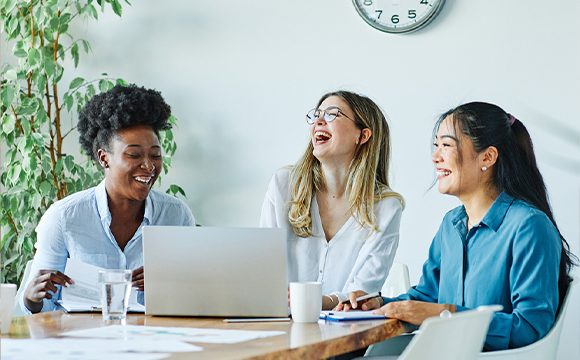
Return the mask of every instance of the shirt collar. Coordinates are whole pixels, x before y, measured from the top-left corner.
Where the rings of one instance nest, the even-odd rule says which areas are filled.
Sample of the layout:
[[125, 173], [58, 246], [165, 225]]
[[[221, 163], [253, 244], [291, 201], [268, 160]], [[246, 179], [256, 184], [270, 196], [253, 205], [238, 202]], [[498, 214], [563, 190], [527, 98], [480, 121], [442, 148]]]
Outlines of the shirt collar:
[[487, 213], [484, 217], [481, 222], [496, 232], [503, 221], [506, 215], [509, 208], [513, 202], [515, 198], [502, 191], [490, 208]]
[[[481, 223], [492, 229], [496, 232], [503, 221], [509, 209], [515, 198], [502, 191], [496, 199], [484, 217], [481, 221]], [[463, 225], [464, 227], [465, 219], [467, 218], [467, 214], [464, 206], [461, 206], [457, 214], [453, 219], [452, 222], [455, 227]]]
[[[105, 184], [105, 179], [103, 179], [99, 185], [95, 188], [95, 194], [97, 205], [98, 210], [101, 221], [107, 220], [108, 218], [110, 222], [111, 216], [110, 211], [109, 211], [107, 195]], [[144, 221], [148, 226], [153, 216], [153, 212], [151, 196], [151, 192], [150, 191], [145, 201]]]

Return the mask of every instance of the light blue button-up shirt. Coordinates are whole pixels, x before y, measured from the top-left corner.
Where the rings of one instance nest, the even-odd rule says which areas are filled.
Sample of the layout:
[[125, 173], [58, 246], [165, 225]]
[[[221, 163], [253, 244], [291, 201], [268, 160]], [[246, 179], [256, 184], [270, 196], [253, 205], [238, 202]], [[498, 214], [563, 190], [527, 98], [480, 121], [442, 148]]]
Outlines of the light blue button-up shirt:
[[504, 307], [503, 311], [493, 315], [488, 332], [484, 348], [488, 350], [495, 350], [520, 347], [535, 342], [546, 334], [553, 324], [559, 303], [558, 281], [562, 243], [556, 228], [543, 212], [520, 200], [516, 200], [505, 193], [501, 193], [480, 223], [467, 231], [467, 213], [462, 205], [447, 213], [430, 247], [428, 260], [424, 263], [422, 276], [418, 285], [413, 287], [405, 294], [385, 301], [415, 300], [456, 305], [458, 311], [475, 308], [482, 305], [500, 304]]
[[[68, 257], [89, 264], [104, 268], [133, 270], [143, 266], [142, 226], [155, 225], [195, 226], [194, 218], [188, 206], [181, 200], [152, 189], [145, 201], [145, 211], [142, 223], [122, 252], [110, 229], [111, 219], [104, 179], [98, 186], [69, 196], [53, 204], [43, 216], [36, 229], [37, 233], [36, 253], [27, 286], [37, 272], [42, 269], [64, 271]], [[44, 299], [42, 312], [60, 309], [54, 302], [60, 299], [60, 286], [57, 286], [58, 290], [51, 300]], [[31, 314], [24, 304], [23, 294], [19, 300], [23, 314]], [[143, 293], [139, 291], [138, 299], [143, 304]]]

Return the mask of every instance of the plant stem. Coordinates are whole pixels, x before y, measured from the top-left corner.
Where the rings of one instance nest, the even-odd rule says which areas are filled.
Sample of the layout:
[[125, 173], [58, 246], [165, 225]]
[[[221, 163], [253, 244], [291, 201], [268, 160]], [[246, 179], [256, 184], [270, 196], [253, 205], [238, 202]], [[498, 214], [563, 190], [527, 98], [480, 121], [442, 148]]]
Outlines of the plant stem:
[[6, 213], [8, 217], [8, 219], [10, 223], [14, 229], [14, 230], [16, 234], [17, 237], [18, 235], [18, 230], [9, 212], [7, 211]]

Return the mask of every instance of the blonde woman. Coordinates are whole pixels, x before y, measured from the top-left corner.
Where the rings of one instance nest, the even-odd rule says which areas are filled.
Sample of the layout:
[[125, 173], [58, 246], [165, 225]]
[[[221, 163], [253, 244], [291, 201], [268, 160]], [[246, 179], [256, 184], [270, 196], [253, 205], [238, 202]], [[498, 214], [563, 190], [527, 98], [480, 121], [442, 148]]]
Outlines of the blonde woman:
[[338, 91], [323, 95], [316, 107], [307, 114], [311, 140], [304, 154], [295, 166], [278, 171], [271, 180], [263, 205], [260, 226], [286, 228], [288, 233], [288, 282], [318, 281], [322, 283], [323, 309], [332, 309], [341, 301], [347, 299], [351, 291], [363, 289], [368, 292], [380, 291], [393, 261], [398, 244], [400, 220], [403, 206], [403, 197], [389, 188], [388, 175], [390, 146], [388, 125], [385, 116], [377, 105], [367, 97], [346, 91]]

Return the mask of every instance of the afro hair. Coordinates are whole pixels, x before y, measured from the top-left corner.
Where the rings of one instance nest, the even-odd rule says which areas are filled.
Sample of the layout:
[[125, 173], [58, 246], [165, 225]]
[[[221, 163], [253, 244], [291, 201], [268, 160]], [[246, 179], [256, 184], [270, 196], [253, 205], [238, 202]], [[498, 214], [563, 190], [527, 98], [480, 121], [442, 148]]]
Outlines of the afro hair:
[[141, 125], [150, 126], [159, 137], [159, 131], [170, 129], [172, 124], [168, 121], [171, 114], [170, 106], [164, 100], [159, 92], [132, 84], [128, 86], [117, 85], [105, 92], [94, 96], [86, 104], [79, 114], [78, 127], [80, 144], [93, 161], [97, 162], [97, 153], [98, 149], [110, 150], [111, 139], [116, 135], [118, 131]]

